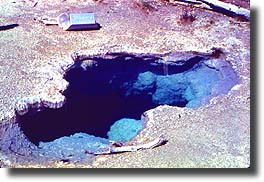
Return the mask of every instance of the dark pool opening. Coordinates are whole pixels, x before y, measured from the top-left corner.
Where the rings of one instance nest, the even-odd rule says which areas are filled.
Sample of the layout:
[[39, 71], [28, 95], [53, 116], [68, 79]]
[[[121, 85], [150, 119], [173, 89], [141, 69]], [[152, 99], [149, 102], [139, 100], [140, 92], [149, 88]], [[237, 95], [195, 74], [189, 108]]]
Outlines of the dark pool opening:
[[[165, 63], [159, 57], [140, 58], [126, 55], [108, 59], [106, 58], [94, 57], [89, 60], [77, 61], [65, 75], [65, 79], [69, 82], [69, 86], [64, 93], [66, 99], [66, 103], [61, 109], [53, 109], [45, 108], [40, 111], [32, 110], [20, 117], [20, 124], [23, 131], [30, 141], [37, 145], [41, 142], [49, 142], [64, 136], [69, 136], [78, 133], [85, 133], [99, 137], [106, 138], [111, 126], [117, 121], [123, 118], [131, 118], [139, 121], [142, 113], [163, 104], [184, 107], [188, 104], [192, 103], [199, 106], [203, 97], [210, 95], [213, 85], [219, 80], [221, 76], [218, 70], [210, 68], [201, 61], [206, 59], [200, 56], [196, 56], [188, 60], [176, 61], [178, 62], [169, 61]], [[202, 80], [195, 80], [195, 74]]]

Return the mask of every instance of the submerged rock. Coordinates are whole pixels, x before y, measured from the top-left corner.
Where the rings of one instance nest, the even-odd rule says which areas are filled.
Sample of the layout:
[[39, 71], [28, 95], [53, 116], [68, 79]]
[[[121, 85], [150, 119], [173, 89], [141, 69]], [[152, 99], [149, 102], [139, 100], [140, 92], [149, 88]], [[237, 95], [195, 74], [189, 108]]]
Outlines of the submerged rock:
[[221, 79], [221, 73], [215, 69], [209, 68], [203, 65], [200, 66], [200, 67], [192, 71], [188, 72], [184, 74], [188, 83], [189, 83], [189, 87], [185, 90], [184, 97], [188, 100], [188, 104], [185, 107], [196, 108], [206, 103], [207, 99], [206, 98], [211, 95], [212, 95], [212, 91], [215, 86]]
[[116, 141], [125, 142], [131, 139], [136, 136], [138, 132], [142, 129], [142, 122], [139, 120], [132, 119], [126, 118], [122, 118], [114, 123], [111, 127], [109, 132], [107, 134], [109, 138], [109, 140]]
[[184, 106], [186, 103], [187, 102], [183, 95], [188, 84], [182, 74], [180, 73], [181, 74], [177, 74], [166, 76], [158, 76], [156, 86], [156, 90], [152, 97], [152, 101], [157, 104], [161, 104], [176, 105]]
[[133, 85], [133, 93], [138, 95], [144, 93], [151, 94], [151, 91], [154, 89], [156, 81], [157, 75], [149, 71], [146, 72], [142, 73], [139, 73], [137, 79]]
[[[169, 105], [176, 105], [182, 107], [186, 106], [187, 107], [195, 108], [207, 103], [211, 97], [227, 93], [237, 82], [236, 76], [234, 72], [230, 66], [225, 63], [222, 63], [222, 60], [218, 61], [219, 62], [212, 61], [209, 63], [198, 63], [191, 69], [183, 72], [165, 75], [149, 71], [139, 73], [134, 79], [128, 80], [124, 80], [116, 79], [119, 80], [110, 84], [114, 84], [116, 88], [122, 88], [125, 93], [123, 94], [127, 97], [133, 96], [150, 97], [149, 102], [152, 102], [154, 106], [166, 104]], [[169, 69], [174, 69], [172, 65], [169, 65]]]

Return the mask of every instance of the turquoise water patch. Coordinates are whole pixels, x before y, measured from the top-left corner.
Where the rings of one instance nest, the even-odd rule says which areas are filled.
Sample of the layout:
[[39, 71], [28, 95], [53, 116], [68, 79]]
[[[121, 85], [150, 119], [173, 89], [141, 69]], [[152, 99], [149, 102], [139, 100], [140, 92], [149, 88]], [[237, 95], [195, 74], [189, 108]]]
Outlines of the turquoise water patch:
[[137, 120], [128, 118], [122, 118], [114, 123], [111, 127], [109, 132], [107, 134], [109, 140], [116, 141], [124, 142], [128, 141], [136, 136], [138, 132], [142, 129], [143, 126], [141, 120]]

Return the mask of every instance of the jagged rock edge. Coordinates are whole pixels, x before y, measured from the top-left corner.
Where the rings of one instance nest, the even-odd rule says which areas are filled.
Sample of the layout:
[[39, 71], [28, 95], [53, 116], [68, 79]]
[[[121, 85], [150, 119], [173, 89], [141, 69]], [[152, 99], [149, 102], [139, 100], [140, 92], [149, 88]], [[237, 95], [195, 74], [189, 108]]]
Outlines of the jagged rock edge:
[[[44, 107], [56, 109], [56, 108], [60, 108], [65, 104], [66, 100], [65, 96], [61, 93], [67, 89], [69, 83], [63, 78], [65, 74], [75, 62], [71, 59], [66, 59], [63, 61], [65, 61], [63, 65], [59, 64], [55, 66], [56, 65], [53, 65], [55, 69], [56, 72], [62, 76], [58, 79], [57, 77], [57, 80], [59, 80], [65, 84], [60, 88], [57, 88], [57, 92], [52, 95], [50, 95], [47, 93], [40, 91], [40, 94], [30, 96], [22, 98], [23, 99], [18, 100], [15, 106], [15, 110], [16, 114], [20, 115], [24, 115], [25, 114], [31, 109], [37, 109], [44, 108]], [[55, 80], [53, 77], [51, 80]], [[46, 69], [44, 70], [48, 70], [50, 69]], [[49, 80], [47, 80], [47, 84], [48, 82]]]
[[[91, 59], [96, 57], [109, 58], [114, 58], [121, 55], [123, 56], [127, 56], [145, 59], [148, 58], [159, 58], [161, 59], [170, 56], [177, 59], [188, 61], [191, 58], [198, 56], [203, 56], [205, 59], [202, 61], [206, 61], [206, 58], [212, 57], [213, 53], [213, 49], [206, 52], [198, 52], [194, 51], [186, 52], [169, 52], [161, 54], [155, 53], [150, 53], [128, 52], [110, 52], [110, 51], [103, 53], [89, 53], [89, 51], [77, 51], [70, 54], [70, 59], [67, 59], [66, 64], [69, 60], [71, 62], [65, 65], [61, 65], [55, 70], [62, 76], [60, 79], [67, 83], [67, 85], [60, 89], [58, 89], [59, 92], [51, 96], [50, 97], [47, 93], [43, 93], [31, 96], [25, 97], [19, 100], [16, 104], [15, 108], [15, 112], [20, 115], [24, 115], [31, 109], [37, 109], [45, 107], [50, 108], [57, 109], [55, 108], [60, 108], [65, 104], [66, 100], [65, 96], [61, 93], [67, 89], [68, 83], [63, 77], [65, 74], [71, 67], [76, 61], [82, 61], [86, 59]], [[216, 68], [217, 67], [211, 60], [211, 63], [207, 63], [208, 65], [211, 64], [211, 66]]]

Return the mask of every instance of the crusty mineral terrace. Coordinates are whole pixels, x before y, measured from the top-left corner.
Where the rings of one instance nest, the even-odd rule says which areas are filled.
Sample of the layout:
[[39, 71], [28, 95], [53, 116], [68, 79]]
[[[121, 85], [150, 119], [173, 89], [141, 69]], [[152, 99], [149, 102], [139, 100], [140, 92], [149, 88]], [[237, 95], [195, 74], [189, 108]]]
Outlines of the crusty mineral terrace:
[[68, 83], [64, 78], [63, 80], [63, 76], [65, 72], [73, 63], [73, 61], [64, 65], [60, 65], [60, 67], [57, 66], [57, 70], [55, 69], [51, 70], [47, 69], [42, 70], [46, 70], [46, 74], [44, 73], [46, 76], [46, 82], [49, 82], [49, 85], [54, 85], [53, 88], [57, 92], [49, 92], [53, 89], [51, 88], [50, 87], [47, 91], [46, 89], [48, 88], [44, 88], [39, 91], [40, 94], [27, 97], [21, 99], [17, 102], [15, 110], [19, 115], [23, 115], [29, 111], [29, 109], [40, 108], [44, 107], [56, 109], [57, 108], [61, 108], [65, 102], [65, 98], [61, 93], [67, 88], [68, 84]]

